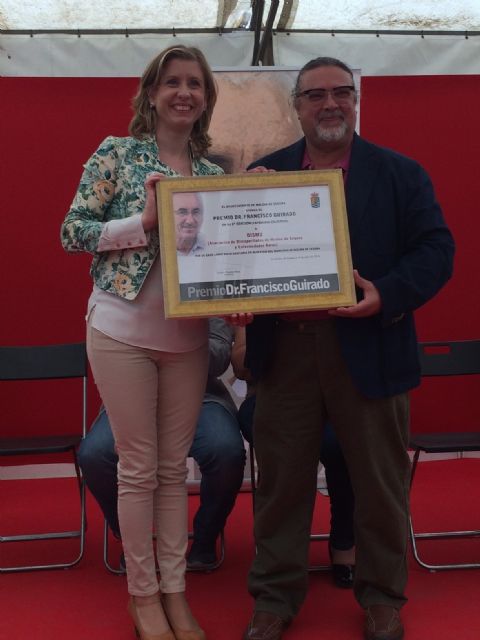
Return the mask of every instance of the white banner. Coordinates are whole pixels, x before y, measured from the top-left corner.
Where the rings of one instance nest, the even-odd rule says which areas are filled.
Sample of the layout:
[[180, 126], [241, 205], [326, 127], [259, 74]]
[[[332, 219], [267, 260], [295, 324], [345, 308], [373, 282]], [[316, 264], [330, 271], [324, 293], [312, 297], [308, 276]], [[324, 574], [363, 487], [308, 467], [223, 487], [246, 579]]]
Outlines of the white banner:
[[5, 34], [0, 35], [0, 76], [47, 77], [140, 77], [148, 62], [166, 47], [179, 44], [199, 47], [212, 67], [245, 67], [251, 64], [253, 45], [253, 34], [249, 30], [221, 35], [208, 33], [190, 34], [133, 34], [128, 36], [119, 34], [102, 35], [48, 34], [29, 35]]
[[[212, 67], [249, 67], [253, 51], [253, 31], [239, 31], [220, 35], [203, 33], [193, 34], [134, 34], [130, 35], [112, 34], [95, 35], [55, 34], [22, 35], [12, 34], [0, 34], [0, 76], [75, 77], [140, 77], [147, 62], [165, 47], [176, 43], [198, 46], [205, 54]], [[288, 34], [280, 32], [273, 36], [274, 59], [276, 67], [300, 67], [310, 59], [322, 55], [337, 57], [347, 62], [354, 68], [360, 68], [365, 76], [424, 75], [449, 75], [480, 74], [480, 36], [440, 35], [402, 35], [295, 33]]]
[[354, 68], [361, 68], [363, 76], [459, 75], [480, 74], [480, 36], [440, 35], [409, 35], [343, 34], [293, 33], [277, 33], [273, 39], [274, 63], [279, 66], [287, 65], [301, 67], [310, 59], [320, 56], [329, 56], [341, 59]]

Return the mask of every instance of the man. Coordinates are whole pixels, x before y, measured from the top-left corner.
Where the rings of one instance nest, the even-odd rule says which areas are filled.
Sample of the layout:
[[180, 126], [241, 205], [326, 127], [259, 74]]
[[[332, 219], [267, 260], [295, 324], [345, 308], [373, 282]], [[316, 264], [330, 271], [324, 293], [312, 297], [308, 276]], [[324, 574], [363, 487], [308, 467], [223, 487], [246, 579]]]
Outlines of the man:
[[173, 193], [174, 219], [177, 251], [179, 255], [188, 256], [204, 251], [205, 247], [205, 240], [200, 231], [201, 226], [203, 222], [203, 208], [199, 194], [192, 192]]
[[257, 316], [247, 328], [246, 364], [257, 378], [255, 445], [260, 480], [256, 496], [255, 531], [257, 550], [249, 575], [249, 591], [255, 599], [255, 610], [243, 640], [279, 640], [303, 603], [307, 589], [307, 557], [322, 425], [331, 420], [347, 462], [355, 497], [356, 570], [353, 591], [365, 614], [364, 636], [368, 640], [399, 640], [405, 636], [399, 610], [406, 601], [408, 506], [410, 464], [408, 454], [408, 391], [420, 382], [413, 311], [432, 298], [451, 276], [454, 244], [426, 173], [415, 161], [365, 141], [355, 133], [357, 95], [350, 67], [333, 58], [316, 58], [300, 69], [293, 100], [305, 136], [295, 144], [262, 158], [252, 166], [276, 170], [322, 169], [339, 168], [343, 169], [355, 283], [359, 302], [351, 307], [317, 312]]
[[[191, 570], [211, 570], [217, 567], [216, 542], [234, 505], [242, 483], [245, 461], [245, 450], [237, 418], [237, 410], [225, 385], [217, 378], [228, 368], [234, 331], [221, 319], [212, 317], [209, 321], [209, 373], [204, 400], [198, 420], [195, 436], [189, 453], [199, 465], [202, 475], [200, 486], [200, 504], [193, 521], [193, 542], [187, 557], [187, 567]], [[114, 535], [120, 537], [117, 506], [117, 458], [114, 448], [114, 442], [107, 414], [102, 410], [79, 448], [79, 462], [87, 485], [99, 504]]]

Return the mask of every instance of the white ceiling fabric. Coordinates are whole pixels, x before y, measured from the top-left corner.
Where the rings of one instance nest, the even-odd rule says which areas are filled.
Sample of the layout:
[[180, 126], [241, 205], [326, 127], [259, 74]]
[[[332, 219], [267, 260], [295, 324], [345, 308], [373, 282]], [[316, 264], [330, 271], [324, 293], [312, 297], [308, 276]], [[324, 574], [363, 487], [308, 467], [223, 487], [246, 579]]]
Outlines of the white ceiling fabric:
[[[0, 29], [16, 30], [25, 29], [153, 29], [188, 28], [192, 29], [213, 28], [224, 25], [228, 19], [234, 24], [237, 17], [250, 9], [251, 0], [130, 0], [126, 2], [122, 0], [45, 0], [0, 0]], [[382, 0], [303, 0], [281, 0], [274, 25], [276, 27], [283, 13], [290, 17], [284, 26], [289, 29], [336, 29], [363, 30], [367, 29], [480, 30], [480, 0]], [[271, 2], [267, 0], [265, 4], [264, 20], [265, 22]]]
[[290, 28], [301, 29], [348, 29], [352, 30], [385, 29], [392, 30], [399, 29], [422, 30], [478, 30], [480, 26], [480, 0], [400, 0], [382, 0], [334, 0], [305, 0], [299, 2], [294, 21]]
[[17, 0], [0, 0], [0, 24], [4, 24], [3, 28], [7, 29], [89, 29], [160, 28], [185, 27], [195, 29], [207, 27], [215, 27], [217, 23], [219, 4], [218, 0], [128, 0], [105, 0], [101, 3], [96, 0], [29, 0], [21, 2]]

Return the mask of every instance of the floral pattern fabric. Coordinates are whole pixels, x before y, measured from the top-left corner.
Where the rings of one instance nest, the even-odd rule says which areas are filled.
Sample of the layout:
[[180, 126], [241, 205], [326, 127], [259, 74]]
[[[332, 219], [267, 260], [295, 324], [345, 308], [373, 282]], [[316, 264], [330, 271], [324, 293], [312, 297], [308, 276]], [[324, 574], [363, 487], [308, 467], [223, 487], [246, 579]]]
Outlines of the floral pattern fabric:
[[[64, 249], [69, 252], [89, 252], [94, 254], [90, 272], [95, 283], [99, 288], [130, 300], [136, 297], [159, 251], [158, 231], [148, 232], [148, 246], [122, 248], [117, 251], [98, 252], [97, 248], [104, 224], [109, 221], [142, 214], [145, 202], [145, 180], [150, 173], [157, 171], [171, 177], [179, 177], [178, 173], [160, 161], [156, 139], [152, 135], [141, 140], [130, 137], [120, 138], [111, 136], [106, 138], [85, 165], [78, 189], [61, 229], [61, 239]], [[224, 173], [222, 169], [204, 158], [197, 158], [192, 161], [192, 175], [216, 175]]]

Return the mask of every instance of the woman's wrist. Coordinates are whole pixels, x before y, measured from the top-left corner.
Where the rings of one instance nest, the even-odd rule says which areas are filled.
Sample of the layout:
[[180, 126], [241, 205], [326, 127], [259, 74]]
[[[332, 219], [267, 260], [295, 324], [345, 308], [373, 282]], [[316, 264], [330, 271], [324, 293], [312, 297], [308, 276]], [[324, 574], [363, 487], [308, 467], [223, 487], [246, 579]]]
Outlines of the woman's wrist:
[[156, 216], [150, 215], [144, 211], [141, 216], [141, 220], [144, 231], [147, 232], [153, 230], [157, 225], [157, 220]]

